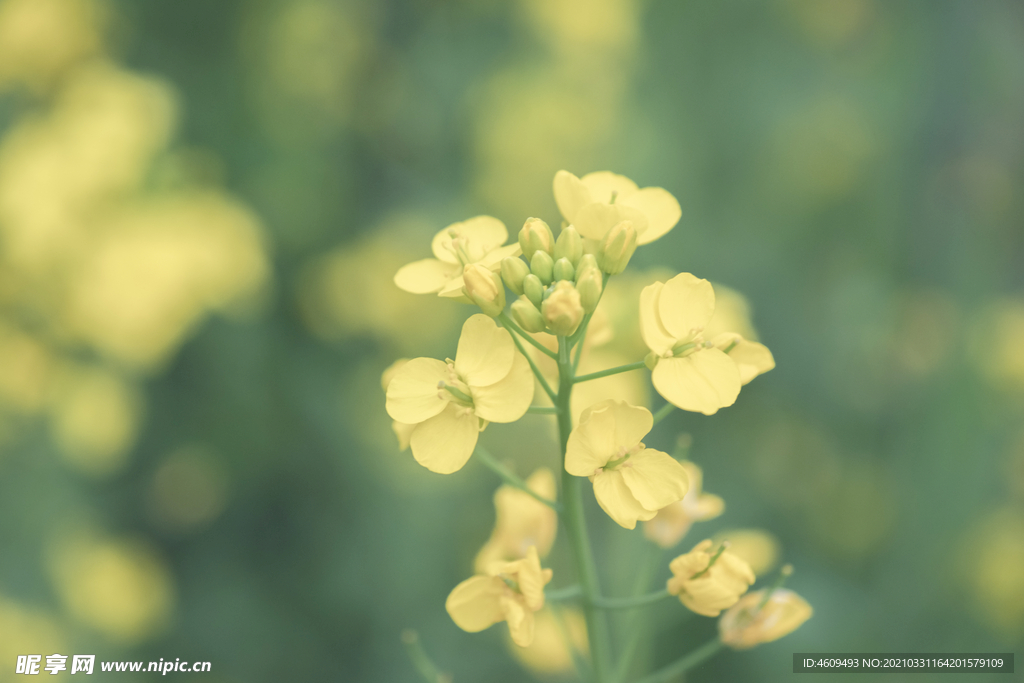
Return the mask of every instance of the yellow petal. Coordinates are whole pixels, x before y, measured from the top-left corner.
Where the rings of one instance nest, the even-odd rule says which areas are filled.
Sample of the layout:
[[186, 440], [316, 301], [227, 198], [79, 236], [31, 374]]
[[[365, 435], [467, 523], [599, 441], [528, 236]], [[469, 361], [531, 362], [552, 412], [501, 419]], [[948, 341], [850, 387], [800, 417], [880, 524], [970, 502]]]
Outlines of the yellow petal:
[[598, 240], [602, 239], [609, 230], [620, 222], [627, 220], [631, 221], [638, 234], [642, 236], [647, 227], [647, 219], [642, 212], [632, 207], [618, 204], [612, 205], [600, 203], [591, 203], [577, 211], [573, 224], [581, 235], [587, 238]]
[[576, 175], [564, 170], [560, 170], [555, 175], [553, 185], [555, 200], [562, 215], [568, 223], [573, 223], [576, 213], [583, 207], [595, 201], [586, 185]]
[[607, 171], [600, 171], [587, 174], [581, 178], [582, 182], [589, 190], [595, 202], [610, 203], [614, 194], [618, 203], [619, 198], [636, 192], [638, 188], [635, 182], [624, 176]]
[[[769, 371], [775, 367], [775, 362], [771, 351], [761, 343], [746, 340], [738, 335], [723, 334], [716, 337], [713, 343], [718, 348], [730, 348], [728, 355], [737, 365], [739, 370], [742, 384], [746, 384], [759, 375]], [[729, 337], [734, 337], [726, 343], [719, 343]]]
[[455, 248], [452, 243], [453, 239], [458, 237], [465, 238], [469, 244], [468, 251], [471, 262], [477, 261], [480, 257], [503, 244], [508, 236], [506, 227], [499, 219], [489, 216], [482, 215], [449, 225], [437, 233], [434, 237], [431, 245], [432, 251], [437, 258], [448, 263], [459, 263]]
[[394, 277], [395, 284], [402, 290], [416, 294], [422, 294], [438, 292], [454, 277], [459, 270], [459, 266], [428, 258], [410, 263], [399, 269]]
[[430, 358], [417, 358], [409, 361], [397, 372], [389, 384], [387, 390], [386, 409], [392, 419], [408, 424], [416, 424], [433, 417], [441, 412], [448, 403], [448, 398], [439, 396], [438, 383], [446, 380], [448, 373], [447, 364], [442, 361]]
[[476, 314], [469, 317], [463, 325], [458, 344], [455, 362], [455, 369], [460, 378], [471, 386], [480, 385], [484, 386], [492, 384], [507, 376], [512, 366], [516, 349], [508, 331], [499, 327], [488, 315]]
[[662, 359], [652, 371], [652, 381], [656, 390], [668, 401], [680, 409], [712, 415], [720, 408], [730, 406], [735, 402], [741, 387], [739, 372], [734, 362], [718, 349], [706, 348], [685, 357]]
[[632, 406], [623, 401], [605, 400], [586, 409], [581, 413], [579, 425], [571, 432], [567, 446], [565, 464], [566, 470], [575, 476], [591, 476], [597, 468], [603, 467], [610, 459], [620, 457], [620, 448], [629, 449], [638, 444], [653, 426], [653, 418], [650, 412], [644, 408]]
[[666, 282], [658, 301], [658, 314], [665, 329], [678, 340], [688, 340], [707, 326], [713, 315], [715, 307], [715, 298], [713, 288], [709, 281], [698, 278], [689, 273], [682, 273]]
[[413, 455], [419, 464], [436, 473], [447, 474], [457, 471], [463, 467], [473, 452], [479, 436], [479, 421], [473, 414], [454, 404], [450, 405], [438, 415], [418, 425], [411, 435], [410, 444]]
[[533, 612], [528, 609], [519, 601], [511, 597], [506, 597], [503, 601], [503, 606], [511, 637], [516, 644], [521, 647], [528, 647], [533, 641], [535, 620]]
[[594, 478], [594, 490], [597, 501], [602, 509], [617, 523], [621, 526], [628, 529], [634, 529], [638, 520], [647, 520], [653, 518], [657, 512], [647, 510], [637, 501], [623, 479], [619, 470], [613, 471], [603, 471]]
[[506, 423], [516, 421], [524, 415], [532, 402], [535, 388], [534, 378], [526, 358], [516, 350], [510, 371], [502, 380], [488, 386], [472, 386], [472, 393], [475, 414], [490, 422]]
[[689, 487], [689, 482], [686, 471], [680, 463], [666, 453], [652, 449], [644, 449], [633, 456], [619, 468], [626, 484], [635, 498], [645, 508], [654, 512], [683, 499]]
[[660, 297], [665, 286], [663, 282], [656, 282], [641, 290], [639, 309], [639, 318], [641, 335], [646, 345], [658, 356], [662, 356], [670, 351], [677, 343], [677, 339], [667, 331], [661, 321], [659, 310]]
[[544, 605], [544, 586], [550, 581], [552, 573], [550, 569], [542, 569], [536, 547], [530, 547], [525, 558], [519, 561], [519, 569], [516, 575], [518, 586], [527, 607], [534, 611], [541, 609]]
[[478, 263], [483, 266], [495, 272], [499, 271], [501, 262], [505, 257], [516, 257], [522, 255], [522, 249], [518, 242], [495, 248], [487, 253]]
[[454, 299], [463, 303], [473, 303], [465, 294], [463, 290], [464, 286], [464, 280], [463, 275], [459, 274], [447, 282], [438, 292], [439, 297]]
[[506, 618], [501, 604], [501, 598], [507, 587], [500, 578], [488, 576], [475, 576], [458, 584], [448, 596], [445, 607], [455, 624], [465, 631], [472, 633], [479, 632]]
[[675, 197], [664, 189], [656, 187], [647, 187], [627, 195], [620, 200], [622, 204], [636, 208], [644, 214], [648, 222], [648, 228], [638, 237], [638, 244], [646, 244], [652, 242], [669, 232], [678, 222], [681, 216], [681, 208]]

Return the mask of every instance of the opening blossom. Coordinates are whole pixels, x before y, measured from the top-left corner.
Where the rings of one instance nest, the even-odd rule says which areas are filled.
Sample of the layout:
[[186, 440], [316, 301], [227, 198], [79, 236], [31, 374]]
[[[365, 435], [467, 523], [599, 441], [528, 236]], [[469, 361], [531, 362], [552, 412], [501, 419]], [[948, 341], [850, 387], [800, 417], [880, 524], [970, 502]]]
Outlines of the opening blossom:
[[644, 536], [664, 548], [671, 548], [678, 544], [687, 533], [694, 522], [710, 520], [724, 513], [725, 503], [719, 496], [702, 492], [702, 469], [691, 461], [682, 461], [681, 464], [686, 471], [690, 482], [690, 487], [683, 499], [661, 509], [653, 519], [644, 523]]
[[554, 183], [555, 200], [562, 215], [584, 237], [600, 241], [615, 225], [629, 220], [638, 233], [637, 244], [647, 244], [669, 232], [678, 222], [681, 216], [681, 208], [674, 196], [662, 188], [654, 187], [640, 188], [629, 178], [608, 171], [592, 172], [580, 178], [564, 169], [555, 174]]
[[455, 360], [442, 361], [429, 358], [412, 359], [398, 370], [388, 385], [386, 410], [396, 422], [414, 426], [408, 442], [416, 461], [433, 472], [448, 474], [461, 469], [473, 452], [480, 432], [491, 422], [506, 423], [516, 421], [525, 414], [533, 398], [534, 380], [527, 360], [516, 348], [508, 331], [499, 327], [487, 315], [477, 314], [470, 317], [463, 326]]
[[667, 581], [667, 589], [670, 594], [677, 595], [684, 606], [698, 614], [711, 617], [718, 616], [721, 611], [734, 605], [755, 581], [755, 576], [748, 563], [721, 547], [712, 553], [713, 541], [704, 540], [687, 553], [674, 559], [669, 565], [674, 576]]
[[487, 575], [478, 575], [464, 581], [454, 588], [446, 600], [446, 610], [459, 628], [471, 633], [482, 631], [499, 622], [507, 621], [513, 642], [522, 647], [528, 647], [533, 641], [535, 622], [534, 613], [544, 608], [544, 587], [552, 578], [552, 569], [542, 569], [536, 548], [531, 547], [525, 558], [512, 562], [494, 564]]
[[656, 390], [669, 402], [681, 409], [710, 415], [734, 403], [742, 385], [757, 375], [775, 367], [769, 350], [759, 343], [745, 341], [736, 333], [723, 333], [710, 340], [705, 339], [704, 332], [713, 317], [715, 309], [715, 295], [711, 282], [683, 272], [664, 283], [656, 282], [641, 291], [639, 317], [642, 336], [651, 353], [648, 363], [652, 365], [652, 382]]
[[582, 412], [579, 424], [570, 434], [566, 449], [565, 470], [574, 476], [589, 477], [593, 483], [596, 499], [603, 510], [617, 523], [627, 529], [634, 529], [637, 521], [652, 519], [660, 509], [682, 499], [688, 491], [689, 483], [686, 471], [680, 463], [664, 452], [647, 448], [639, 441], [653, 428], [653, 415], [644, 408], [632, 406], [622, 401], [608, 400], [594, 405]]
[[438, 232], [432, 240], [431, 248], [435, 257], [409, 263], [398, 270], [394, 279], [396, 285], [405, 291], [416, 294], [437, 293], [441, 296], [452, 298], [464, 298], [464, 286], [463, 271], [467, 265], [478, 264], [493, 272], [499, 271], [502, 258], [517, 256], [522, 252], [518, 243], [502, 246], [509, 235], [504, 224], [496, 218], [488, 216], [478, 216], [467, 220], [452, 224]]
[[720, 618], [719, 627], [722, 642], [734, 649], [746, 649], [781, 638], [795, 630], [813, 615], [813, 609], [804, 599], [791, 590], [780, 588], [773, 591], [769, 599], [764, 603], [765, 593], [764, 589], [747, 594]]

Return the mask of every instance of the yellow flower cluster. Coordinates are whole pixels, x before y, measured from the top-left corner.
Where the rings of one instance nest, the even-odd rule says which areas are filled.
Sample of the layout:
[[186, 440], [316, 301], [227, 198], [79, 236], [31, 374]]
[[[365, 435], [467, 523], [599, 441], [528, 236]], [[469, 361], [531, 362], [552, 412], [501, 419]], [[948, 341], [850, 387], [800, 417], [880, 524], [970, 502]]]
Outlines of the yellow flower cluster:
[[[509, 234], [500, 220], [483, 215], [446, 227], [433, 238], [433, 257], [400, 267], [394, 281], [406, 291], [457, 299], [480, 309], [464, 323], [454, 361], [419, 358], [398, 361], [385, 371], [386, 408], [403, 451], [408, 446], [417, 462], [432, 471], [447, 474], [459, 470], [477, 449], [479, 434], [490, 422], [511, 423], [530, 412], [555, 416], [563, 459], [560, 487], [550, 469], [540, 467], [525, 482], [481, 449], [477, 458], [506, 481], [494, 495], [496, 518], [493, 532], [475, 558], [476, 575], [457, 585], [447, 599], [446, 609], [458, 627], [473, 633], [505, 620], [512, 642], [521, 648], [532, 646], [538, 622], [546, 635], [561, 630], [562, 644], [546, 648], [543, 656], [523, 648], [521, 660], [536, 670], [563, 671], [575, 655], [589, 649], [599, 682], [608, 679], [599, 650], [607, 648], [607, 631], [592, 620], [608, 601], [598, 595], [582, 518], [581, 478], [591, 481], [598, 506], [617, 524], [630, 530], [643, 520], [645, 537], [666, 549], [679, 543], [694, 523], [719, 516], [726, 506], [720, 497], [703, 492], [701, 467], [648, 446], [643, 441], [672, 407], [710, 415], [735, 402], [742, 386], [775, 366], [771, 352], [756, 339], [742, 296], [722, 287], [722, 305], [716, 315], [716, 290], [709, 282], [687, 272], [628, 284], [600, 308], [610, 280], [625, 270], [636, 248], [667, 234], [682, 217], [678, 201], [663, 188], [643, 187], [610, 171], [577, 176], [561, 170], [554, 176], [554, 197], [564, 220], [557, 239], [546, 221], [533, 216], [524, 222], [516, 243], [505, 245]], [[671, 562], [666, 592], [641, 598], [640, 605], [671, 594], [696, 614], [721, 618], [722, 641], [737, 649], [782, 637], [810, 616], [809, 607], [793, 593], [775, 590], [746, 595], [756, 576], [744, 556], [759, 557], [758, 566], [767, 568], [764, 553], [730, 552], [727, 542], [704, 541]], [[564, 617], [578, 613], [555, 608], [541, 612], [552, 571], [540, 565], [554, 543], [559, 513], [576, 552], [581, 586], [559, 588], [557, 599], [583, 599], [586, 622], [569, 634]], [[580, 392], [587, 400], [578, 416], [572, 404], [576, 384], [649, 368], [653, 387], [670, 403], [657, 414], [622, 399], [624, 393]], [[591, 351], [625, 333], [618, 353], [635, 360], [610, 368], [580, 372], [602, 354]], [[530, 405], [539, 386], [551, 404]]]

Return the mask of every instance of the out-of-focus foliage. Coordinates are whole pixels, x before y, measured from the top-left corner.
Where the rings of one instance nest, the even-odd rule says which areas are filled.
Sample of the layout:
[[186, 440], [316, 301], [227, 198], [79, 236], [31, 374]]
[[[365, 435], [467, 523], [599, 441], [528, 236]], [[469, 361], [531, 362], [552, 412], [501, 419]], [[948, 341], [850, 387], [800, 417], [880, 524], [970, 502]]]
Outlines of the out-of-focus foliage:
[[[451, 357], [468, 305], [400, 292], [391, 282], [398, 266], [430, 255], [429, 240], [444, 225], [486, 212], [515, 230], [530, 215], [558, 223], [550, 182], [555, 170], [612, 170], [671, 191], [684, 208], [680, 226], [633, 258], [643, 272], [612, 278], [604, 305], [606, 330], [586, 349], [580, 372], [640, 360], [645, 352], [629, 303], [646, 283], [686, 270], [736, 290], [728, 306], [772, 349], [778, 367], [744, 389], [734, 408], [713, 417], [676, 413], [654, 428], [648, 446], [670, 451], [683, 430], [694, 437], [686, 457], [703, 468], [703, 486], [726, 501], [723, 515], [695, 525], [675, 553], [734, 529], [736, 551], [766, 564], [794, 563], [792, 586], [814, 606], [814, 619], [783, 641], [711, 660], [691, 680], [784, 680], [792, 651], [1008, 651], [1024, 644], [1024, 232], [1024, 14], [1016, 2], [829, 0], [700, 3], [659, 0], [226, 0], [0, 0], [0, 546], [0, 655], [96, 652], [99, 658], [211, 660], [213, 681], [413, 680], [398, 634], [414, 627], [428, 653], [458, 680], [546, 680], [567, 667], [563, 650], [510, 654], [500, 632], [464, 635], [443, 612], [444, 597], [471, 569], [493, 526], [494, 475], [472, 461], [455, 476], [432, 476], [399, 450], [379, 385], [381, 371], [401, 356]], [[557, 465], [546, 417], [490, 427], [480, 441], [521, 475]], [[710, 620], [678, 621], [678, 604], [651, 612], [659, 630], [641, 649], [642, 660], [660, 664], [714, 635]], [[595, 523], [606, 586], [630, 586], [644, 548], [643, 534]], [[581, 402], [651, 396], [645, 379], [625, 374], [582, 385]], [[584, 642], [576, 616], [566, 615], [575, 639]]]

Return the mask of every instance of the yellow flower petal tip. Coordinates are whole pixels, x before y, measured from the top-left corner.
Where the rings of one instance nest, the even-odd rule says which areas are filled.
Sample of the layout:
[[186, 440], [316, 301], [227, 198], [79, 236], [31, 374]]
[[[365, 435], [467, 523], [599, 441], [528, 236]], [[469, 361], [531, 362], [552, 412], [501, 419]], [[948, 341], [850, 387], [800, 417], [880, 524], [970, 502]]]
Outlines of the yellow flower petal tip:
[[534, 385], [528, 361], [516, 348], [508, 332], [498, 327], [490, 317], [476, 313], [464, 323], [454, 362], [425, 358], [412, 359], [396, 370], [387, 385], [386, 410], [393, 420], [406, 427], [395, 428], [401, 444], [407, 441], [417, 462], [432, 471], [445, 474], [460, 470], [474, 451], [480, 430], [490, 422], [511, 423], [524, 415], [533, 399]]
[[702, 469], [690, 461], [682, 461], [681, 464], [687, 473], [690, 484], [689, 489], [683, 499], [661, 509], [654, 518], [644, 523], [644, 536], [663, 548], [672, 548], [680, 542], [695, 522], [710, 520], [722, 514], [726, 505], [720, 497], [702, 491]]
[[527, 647], [533, 642], [535, 627], [534, 613], [544, 608], [544, 586], [551, 580], [552, 571], [541, 567], [536, 547], [531, 547], [524, 558], [516, 561], [494, 564], [486, 574], [478, 575], [464, 581], [454, 588], [446, 600], [446, 610], [458, 627], [468, 632], [479, 632], [501, 621], [507, 622], [512, 640], [521, 647]]
[[773, 591], [765, 603], [765, 590], [757, 591], [747, 594], [723, 615], [719, 621], [719, 630], [722, 642], [734, 649], [746, 649], [782, 638], [795, 630], [813, 616], [813, 609], [804, 599], [791, 590], [781, 588]]
[[679, 221], [682, 215], [680, 205], [674, 196], [662, 188], [654, 187], [640, 188], [629, 178], [606, 171], [594, 172], [580, 178], [562, 169], [554, 176], [553, 189], [557, 205], [564, 219], [584, 237], [597, 240], [602, 239], [611, 228], [624, 221], [632, 221], [638, 235], [636, 243], [641, 245], [650, 243], [668, 233]]
[[600, 506], [615, 522], [627, 529], [633, 529], [638, 521], [652, 519], [660, 509], [683, 499], [689, 488], [689, 478], [685, 468], [677, 461], [661, 451], [646, 448], [641, 440], [653, 427], [653, 417], [648, 410], [621, 401], [607, 400], [594, 405], [582, 412], [579, 424], [569, 435], [564, 468], [572, 475], [590, 477], [594, 485], [595, 495]]
[[704, 540], [687, 553], [674, 559], [669, 565], [673, 575], [667, 582], [668, 592], [679, 597], [682, 604], [695, 613], [712, 617], [718, 616], [722, 611], [734, 605], [755, 581], [755, 575], [747, 563], [721, 546], [715, 548], [712, 540]]

